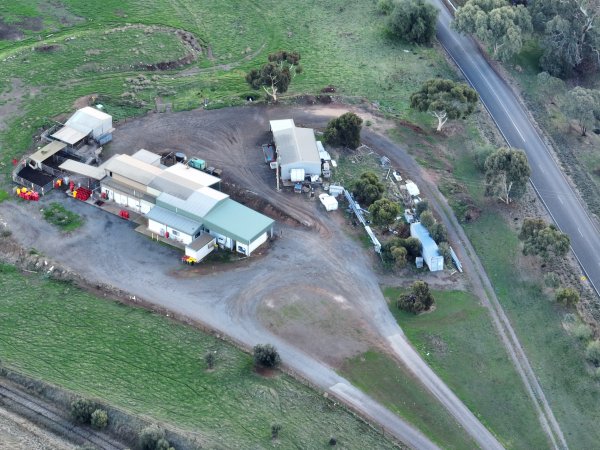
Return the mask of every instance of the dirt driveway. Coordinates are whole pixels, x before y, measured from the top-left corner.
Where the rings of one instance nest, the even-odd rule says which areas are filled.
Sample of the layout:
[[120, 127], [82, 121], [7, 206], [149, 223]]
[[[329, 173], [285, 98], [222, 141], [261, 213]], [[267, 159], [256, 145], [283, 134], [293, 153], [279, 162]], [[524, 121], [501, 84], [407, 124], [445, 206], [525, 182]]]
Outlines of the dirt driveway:
[[353, 387], [331, 369], [347, 358], [374, 346], [385, 348], [406, 364], [484, 448], [499, 448], [497, 441], [431, 370], [408, 343], [389, 311], [372, 268], [372, 255], [345, 233], [340, 211], [327, 215], [318, 203], [290, 193], [277, 193], [273, 187], [273, 175], [262, 160], [259, 145], [267, 141], [268, 119], [293, 117], [298, 125], [322, 127], [330, 117], [308, 109], [244, 107], [207, 111], [199, 110], [179, 113], [157, 114], [129, 121], [118, 127], [105, 158], [111, 153], [132, 153], [140, 148], [156, 151], [168, 149], [183, 150], [190, 156], [198, 156], [224, 169], [224, 181], [249, 189], [306, 226], [277, 225], [281, 235], [265, 255], [260, 255], [255, 263], [231, 266], [231, 270], [219, 271], [203, 277], [179, 277], [172, 274], [185, 269], [180, 265], [177, 251], [158, 245], [133, 231], [133, 225], [85, 204], [61, 197], [59, 201], [87, 218], [85, 225], [71, 235], [63, 235], [42, 219], [38, 208], [44, 204], [5, 202], [0, 205], [0, 221], [6, 221], [24, 247], [32, 247], [70, 267], [92, 282], [108, 283], [164, 307], [196, 319], [246, 345], [267, 342], [274, 343], [289, 366], [317, 385], [337, 395], [386, 428], [408, 445], [420, 448], [435, 447], [423, 435]]

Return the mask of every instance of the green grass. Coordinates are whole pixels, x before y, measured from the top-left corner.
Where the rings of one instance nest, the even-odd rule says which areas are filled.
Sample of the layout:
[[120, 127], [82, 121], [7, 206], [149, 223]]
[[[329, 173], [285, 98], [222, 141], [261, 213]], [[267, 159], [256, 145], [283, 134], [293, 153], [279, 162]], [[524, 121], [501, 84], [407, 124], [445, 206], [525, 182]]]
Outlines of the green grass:
[[10, 198], [10, 194], [6, 191], [4, 190], [0, 190], [0, 203]]
[[[377, 14], [375, 2], [335, 0], [327, 2], [304, 0], [300, 2], [268, 0], [263, 2], [224, 0], [217, 4], [208, 0], [111, 0], [100, 2], [88, 0], [64, 0], [60, 9], [51, 1], [16, 0], [0, 4], [0, 15], [15, 23], [26, 17], [42, 17], [44, 29], [39, 32], [24, 30], [25, 38], [20, 41], [1, 41], [0, 46], [0, 92], [9, 92], [15, 79], [21, 81], [19, 113], [12, 120], [10, 128], [0, 133], [0, 146], [5, 162], [27, 150], [35, 130], [49, 124], [57, 114], [72, 113], [74, 100], [81, 96], [96, 93], [102, 95], [102, 102], [116, 119], [144, 113], [153, 108], [156, 95], [172, 102], [175, 110], [199, 107], [203, 98], [209, 98], [209, 108], [240, 104], [249, 89], [243, 78], [247, 71], [264, 63], [269, 52], [284, 48], [301, 52], [304, 71], [293, 80], [289, 94], [316, 93], [331, 83], [348, 102], [362, 102], [366, 97], [384, 112], [418, 122], [429, 118], [411, 111], [408, 104], [409, 95], [426, 79], [436, 76], [456, 77], [443, 56], [434, 48], [421, 47], [390, 41], [384, 31], [383, 18]], [[183, 46], [169, 29], [183, 29], [194, 34], [205, 50], [196, 62], [181, 70], [145, 72], [138, 68], [138, 63], [155, 62], [181, 57]], [[138, 28], [113, 31], [125, 25], [160, 25], [160, 29], [147, 33]], [[58, 49], [50, 54], [31, 50], [41, 45], [57, 45]], [[142, 72], [149, 79], [142, 85], [132, 80]], [[123, 99], [123, 93], [135, 94], [134, 98]], [[180, 71], [192, 68], [183, 77]]]
[[[97, 298], [70, 285], [45, 279], [36, 275], [22, 276], [13, 266], [1, 265], [0, 270], [0, 288], [4, 295], [0, 304], [0, 335], [2, 364], [36, 378], [64, 387], [86, 397], [98, 397], [128, 411], [172, 424], [178, 428], [200, 433], [211, 448], [271, 448], [270, 425], [275, 422], [282, 424], [278, 445], [282, 448], [326, 448], [330, 437], [335, 436], [343, 448], [392, 448], [393, 444], [345, 410], [282, 373], [267, 379], [253, 372], [252, 357], [226, 343], [190, 327], [178, 324], [148, 311]], [[218, 352], [214, 371], [206, 371], [203, 356], [208, 350]]]
[[77, 214], [68, 210], [58, 203], [52, 202], [43, 209], [43, 217], [50, 223], [57, 226], [63, 231], [67, 232], [72, 231], [80, 227], [83, 223], [83, 218]]
[[376, 350], [371, 350], [363, 354], [346, 361], [340, 370], [341, 374], [346, 377], [355, 385], [397, 414], [412, 423], [421, 431], [443, 448], [465, 449], [470, 448], [476, 448], [476, 445], [454, 420], [425, 389], [413, 377], [405, 368], [401, 366], [389, 356]]
[[506, 448], [519, 449], [546, 448], [548, 444], [539, 424], [534, 408], [514, 367], [499, 339], [488, 312], [471, 293], [460, 291], [432, 291], [436, 301], [435, 310], [431, 313], [416, 315], [405, 312], [397, 308], [394, 301], [402, 293], [400, 288], [386, 288], [383, 293], [390, 301], [390, 309], [411, 342], [427, 362], [473, 412], [499, 439]]

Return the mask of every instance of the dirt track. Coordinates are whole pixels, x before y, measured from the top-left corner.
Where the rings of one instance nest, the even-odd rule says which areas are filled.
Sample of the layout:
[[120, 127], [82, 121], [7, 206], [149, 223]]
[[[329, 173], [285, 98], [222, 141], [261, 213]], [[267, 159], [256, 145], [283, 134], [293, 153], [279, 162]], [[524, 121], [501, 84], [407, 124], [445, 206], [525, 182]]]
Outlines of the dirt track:
[[[130, 121], [118, 127], [109, 153], [131, 153], [140, 148], [161, 152], [168, 148], [187, 151], [188, 156], [200, 156], [211, 164], [223, 168], [225, 181], [241, 185], [267, 199], [307, 227], [279, 226], [283, 236], [259, 262], [236, 267], [201, 278], [173, 277], [172, 273], [181, 269], [176, 251], [160, 246], [133, 232], [132, 224], [70, 199], [60, 198], [71, 209], [87, 217], [84, 227], [66, 238], [40, 218], [39, 205], [7, 202], [0, 205], [0, 218], [8, 222], [12, 230], [28, 230], [17, 235], [21, 243], [53, 257], [91, 281], [106, 282], [160, 305], [199, 320], [247, 345], [270, 341], [278, 347], [285, 362], [312, 382], [337, 395], [380, 424], [410, 446], [421, 448], [433, 448], [431, 441], [363, 394], [334, 372], [330, 366], [371, 346], [380, 346], [390, 350], [417, 375], [475, 439], [485, 448], [499, 448], [497, 441], [429, 368], [407, 342], [388, 309], [373, 271], [370, 256], [357, 242], [348, 238], [336, 216], [327, 214], [313, 201], [288, 193], [275, 193], [273, 176], [262, 160], [259, 145], [267, 139], [268, 119], [293, 117], [300, 126], [323, 126], [329, 118], [313, 110], [251, 107], [154, 115]], [[303, 324], [305, 331], [286, 324], [271, 323], [269, 310], [286, 307], [291, 303], [306, 308], [305, 298], [324, 315], [329, 313], [333, 327], [324, 335], [321, 326], [309, 317]], [[358, 326], [363, 332], [359, 341], [350, 329]]]

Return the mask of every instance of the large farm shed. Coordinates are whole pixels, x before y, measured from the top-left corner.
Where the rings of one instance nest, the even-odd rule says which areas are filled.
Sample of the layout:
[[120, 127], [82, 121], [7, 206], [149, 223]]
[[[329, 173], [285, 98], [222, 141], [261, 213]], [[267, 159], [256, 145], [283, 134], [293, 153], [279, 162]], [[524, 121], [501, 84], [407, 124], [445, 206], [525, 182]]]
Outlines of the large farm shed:
[[279, 159], [282, 180], [291, 180], [293, 169], [304, 171], [304, 176], [321, 175], [321, 159], [317, 145], [313, 129], [297, 127], [292, 119], [270, 121], [270, 126]]
[[111, 116], [95, 108], [89, 106], [78, 110], [67, 121], [64, 126], [54, 133], [52, 137], [71, 146], [77, 146], [88, 137], [90, 137], [102, 145], [112, 140], [112, 133], [114, 130]]
[[218, 178], [179, 163], [167, 168], [153, 165], [146, 161], [152, 161], [145, 150], [131, 156], [125, 155], [116, 155], [102, 166], [107, 176], [100, 182], [102, 197], [146, 215], [148, 232], [183, 245], [187, 256], [200, 260], [208, 254], [217, 245], [249, 256], [253, 251], [267, 240], [269, 231], [273, 230], [274, 221], [267, 217], [230, 199], [228, 195], [212, 188], [220, 182]]
[[418, 222], [410, 224], [410, 231], [411, 237], [415, 237], [421, 242], [422, 248], [422, 255], [426, 264], [431, 271], [439, 271], [443, 270], [444, 259], [439, 252], [438, 247], [434, 240], [431, 237], [427, 229], [420, 223]]

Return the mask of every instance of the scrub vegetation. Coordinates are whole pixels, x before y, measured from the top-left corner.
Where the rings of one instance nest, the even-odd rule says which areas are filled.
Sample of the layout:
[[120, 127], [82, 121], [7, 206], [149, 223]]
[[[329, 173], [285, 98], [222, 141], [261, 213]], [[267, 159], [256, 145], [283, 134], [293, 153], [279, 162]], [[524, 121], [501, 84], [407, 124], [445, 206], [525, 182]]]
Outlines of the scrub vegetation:
[[[395, 448], [394, 444], [343, 408], [284, 374], [276, 373], [264, 378], [255, 372], [251, 356], [216, 338], [153, 313], [92, 296], [69, 284], [50, 280], [36, 275], [23, 276], [12, 266], [0, 265], [0, 290], [5, 294], [0, 305], [0, 323], [3, 365], [49, 383], [60, 385], [86, 399], [101, 398], [127, 411], [153, 418], [181, 429], [199, 434], [208, 447], [265, 448], [271, 445], [270, 426], [276, 422], [283, 426], [278, 438], [281, 448], [324, 448], [333, 434], [344, 448]], [[83, 401], [77, 408], [77, 416], [88, 422], [92, 420], [94, 409]], [[219, 362], [210, 371], [198, 355], [215, 351]]]
[[52, 202], [43, 209], [43, 216], [45, 220], [66, 232], [75, 230], [83, 224], [83, 218], [77, 214], [68, 210], [60, 204], [55, 202]]

